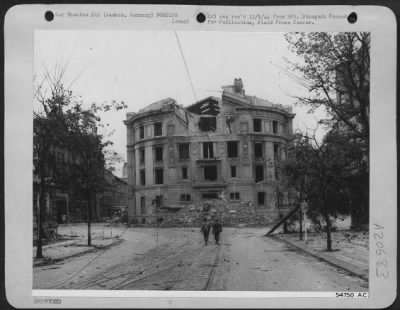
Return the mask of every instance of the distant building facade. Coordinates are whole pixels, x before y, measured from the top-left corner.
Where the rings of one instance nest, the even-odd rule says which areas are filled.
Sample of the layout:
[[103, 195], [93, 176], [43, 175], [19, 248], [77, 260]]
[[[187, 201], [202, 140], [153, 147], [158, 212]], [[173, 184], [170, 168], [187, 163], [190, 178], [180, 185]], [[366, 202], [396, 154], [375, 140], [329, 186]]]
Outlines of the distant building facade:
[[222, 198], [228, 204], [237, 204], [246, 202], [274, 218], [278, 217], [278, 201], [286, 195], [277, 192], [280, 179], [279, 162], [285, 159], [287, 143], [292, 137], [292, 121], [294, 117], [290, 106], [282, 106], [257, 97], [245, 95], [242, 79], [235, 79], [234, 85], [224, 86], [221, 98], [209, 97], [186, 107], [180, 106], [174, 99], [168, 98], [154, 103], [135, 113], [128, 113], [125, 123], [127, 127], [127, 150], [128, 162], [127, 166], [129, 190], [128, 205], [129, 222], [146, 223], [162, 222], [163, 217], [196, 202]]
[[111, 218], [115, 216], [120, 216], [127, 210], [128, 194], [128, 183], [121, 178], [115, 176], [111, 171], [105, 170], [105, 184], [104, 191], [102, 195], [102, 203], [101, 205], [102, 209], [101, 214], [101, 218]]

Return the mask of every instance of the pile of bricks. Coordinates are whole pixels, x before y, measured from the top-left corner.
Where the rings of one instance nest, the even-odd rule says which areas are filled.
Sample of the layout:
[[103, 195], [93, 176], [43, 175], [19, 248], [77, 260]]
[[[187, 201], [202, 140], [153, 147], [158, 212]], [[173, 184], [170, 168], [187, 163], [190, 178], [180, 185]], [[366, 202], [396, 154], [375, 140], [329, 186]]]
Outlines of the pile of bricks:
[[251, 203], [241, 202], [230, 203], [219, 199], [214, 199], [208, 201], [191, 204], [183, 208], [176, 212], [170, 214], [164, 218], [161, 226], [164, 227], [196, 227], [201, 225], [205, 217], [212, 221], [213, 219], [218, 218], [221, 223], [225, 226], [231, 227], [242, 226], [264, 226], [276, 221], [279, 215], [274, 212], [268, 212], [261, 210], [257, 210]]

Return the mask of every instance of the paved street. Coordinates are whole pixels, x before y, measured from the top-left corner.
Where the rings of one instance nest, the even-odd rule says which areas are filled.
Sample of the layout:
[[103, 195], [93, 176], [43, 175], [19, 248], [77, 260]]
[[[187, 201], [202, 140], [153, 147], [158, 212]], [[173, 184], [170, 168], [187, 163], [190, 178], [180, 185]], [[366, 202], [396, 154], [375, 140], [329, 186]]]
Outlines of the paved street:
[[[221, 246], [216, 246], [210, 235], [211, 242], [205, 246], [198, 228], [113, 228], [112, 233], [125, 240], [107, 249], [101, 249], [69, 258], [51, 265], [35, 267], [33, 285], [34, 289], [113, 289], [136, 290], [206, 290], [273, 291], [368, 291], [368, 284], [365, 280], [352, 276], [346, 272], [316, 258], [304, 253], [284, 242], [263, 236], [266, 230], [259, 228], [224, 228]], [[83, 234], [86, 228], [82, 226], [81, 230]], [[100, 227], [96, 233], [102, 234]], [[105, 234], [109, 233], [109, 228], [105, 230]]]

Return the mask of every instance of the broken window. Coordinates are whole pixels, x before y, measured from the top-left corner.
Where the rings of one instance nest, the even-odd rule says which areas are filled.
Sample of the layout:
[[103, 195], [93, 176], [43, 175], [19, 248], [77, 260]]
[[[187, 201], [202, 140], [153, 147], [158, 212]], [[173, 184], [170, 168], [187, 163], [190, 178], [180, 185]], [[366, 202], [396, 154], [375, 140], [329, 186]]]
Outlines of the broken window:
[[180, 199], [180, 201], [185, 202], [191, 201], [191, 197], [190, 194], [181, 194]]
[[279, 180], [280, 178], [280, 171], [279, 167], [275, 166], [274, 172], [275, 174], [275, 180]]
[[154, 124], [154, 136], [162, 136], [162, 122], [158, 122]]
[[226, 119], [226, 123], [228, 130], [229, 133], [231, 134], [233, 131], [233, 127], [235, 126], [233, 126], [235, 121], [235, 117], [231, 116], [228, 116]]
[[[202, 199], [217, 199], [218, 197], [217, 193], [215, 192], [208, 192], [210, 193], [206, 193], [202, 194]], [[210, 207], [209, 205], [207, 206], [203, 206], [203, 211], [208, 211]], [[207, 210], [204, 210], [205, 209]]]
[[144, 164], [145, 162], [145, 149], [140, 149], [139, 152], [139, 160], [140, 164]]
[[140, 169], [140, 183], [141, 185], [145, 185], [146, 184], [145, 171], [143, 168], [141, 171]]
[[279, 152], [279, 144], [275, 143], [274, 142], [273, 148], [274, 146], [274, 158], [275, 160], [279, 160], [280, 159]]
[[283, 205], [283, 201], [284, 195], [283, 193], [279, 191], [277, 197], [277, 201], [278, 207], [282, 206]]
[[237, 175], [236, 166], [231, 166], [231, 177], [236, 177]]
[[162, 161], [163, 159], [163, 147], [161, 146], [159, 147], [155, 147], [155, 161]]
[[160, 208], [162, 205], [163, 200], [163, 196], [161, 195], [157, 195], [155, 199], [155, 202], [156, 208]]
[[256, 132], [261, 132], [261, 119], [253, 119], [253, 131]]
[[189, 143], [185, 143], [183, 144], [179, 144], [178, 148], [179, 154], [179, 159], [183, 160], [188, 159], [189, 159]]
[[228, 154], [228, 158], [233, 158], [238, 157], [238, 142], [236, 141], [228, 141], [227, 144]]
[[231, 192], [230, 195], [230, 200], [240, 200], [240, 193], [238, 192]]
[[277, 121], [273, 121], [272, 124], [273, 130], [273, 134], [278, 134], [278, 123]]
[[140, 206], [141, 214], [145, 215], [144, 214], [146, 213], [145, 206], [145, 198], [146, 197], [142, 196], [140, 198]]
[[260, 205], [265, 205], [265, 192], [258, 192], [257, 195], [257, 204]]
[[182, 167], [182, 179], [187, 179], [188, 178], [188, 174], [187, 167]]
[[202, 131], [215, 131], [216, 129], [216, 117], [200, 117], [199, 124], [199, 129]]
[[213, 143], [211, 142], [204, 142], [203, 145], [203, 158], [214, 158], [213, 145]]
[[144, 139], [144, 126], [140, 126], [139, 129], [139, 137], [140, 139]]
[[162, 168], [159, 168], [155, 169], [155, 184], [161, 184], [165, 183], [163, 181], [163, 170]]
[[204, 166], [204, 180], [213, 181], [217, 180], [217, 167], [216, 165], [212, 165], [210, 166]]
[[264, 166], [262, 165], [256, 165], [255, 168], [255, 182], [259, 182], [263, 180], [264, 180]]
[[263, 157], [263, 143], [257, 142], [255, 142], [254, 145], [254, 155], [256, 158], [260, 158]]

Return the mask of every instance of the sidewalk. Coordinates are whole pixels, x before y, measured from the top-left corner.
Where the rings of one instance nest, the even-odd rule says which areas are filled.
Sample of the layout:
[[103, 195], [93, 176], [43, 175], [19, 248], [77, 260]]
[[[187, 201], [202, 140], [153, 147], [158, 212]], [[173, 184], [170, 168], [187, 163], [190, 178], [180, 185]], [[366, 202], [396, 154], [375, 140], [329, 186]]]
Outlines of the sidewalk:
[[91, 246], [87, 246], [87, 235], [85, 232], [86, 227], [81, 225], [66, 225], [63, 227], [59, 227], [59, 236], [67, 240], [52, 243], [48, 245], [44, 245], [42, 249], [43, 253], [43, 258], [35, 258], [36, 254], [36, 246], [33, 247], [33, 267], [51, 264], [74, 256], [102, 249], [108, 248], [123, 241], [120, 237], [120, 233], [114, 232], [114, 236], [109, 230], [104, 233], [105, 226], [101, 225], [93, 227]]
[[313, 256], [323, 260], [333, 265], [349, 272], [363, 279], [368, 280], [369, 266], [369, 250], [368, 241], [369, 236], [368, 232], [340, 231], [332, 232], [332, 245], [333, 251], [326, 251], [326, 233], [308, 233], [307, 242], [299, 239], [299, 233], [287, 234], [277, 234], [272, 237], [282, 240], [299, 249]]

